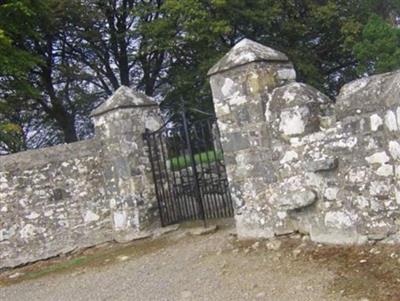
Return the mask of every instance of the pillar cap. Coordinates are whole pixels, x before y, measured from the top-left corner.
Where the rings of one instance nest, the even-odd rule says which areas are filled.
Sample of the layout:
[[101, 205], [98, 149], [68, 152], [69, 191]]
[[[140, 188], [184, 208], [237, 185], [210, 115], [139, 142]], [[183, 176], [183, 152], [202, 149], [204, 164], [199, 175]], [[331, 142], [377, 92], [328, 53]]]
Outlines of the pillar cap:
[[91, 112], [90, 116], [92, 117], [101, 115], [114, 110], [128, 108], [156, 106], [159, 105], [151, 98], [142, 93], [136, 91], [126, 86], [122, 86], [117, 89], [117, 91], [102, 104]]
[[289, 60], [285, 54], [281, 52], [253, 41], [249, 39], [243, 39], [238, 43], [221, 59], [208, 71], [207, 75], [210, 76], [214, 74], [232, 69], [236, 67], [254, 62], [261, 61], [269, 61], [288, 62]]

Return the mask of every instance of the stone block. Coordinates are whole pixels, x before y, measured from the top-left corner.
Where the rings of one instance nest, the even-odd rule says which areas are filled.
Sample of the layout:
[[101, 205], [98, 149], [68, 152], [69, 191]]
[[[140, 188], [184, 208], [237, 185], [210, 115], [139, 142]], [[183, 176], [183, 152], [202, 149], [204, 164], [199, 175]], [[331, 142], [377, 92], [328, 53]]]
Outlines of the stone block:
[[275, 235], [272, 227], [265, 225], [261, 225], [260, 222], [253, 221], [250, 219], [246, 219], [245, 213], [241, 215], [236, 215], [235, 218], [237, 233], [239, 239], [266, 239], [274, 237]]
[[321, 243], [337, 245], [360, 245], [364, 244], [368, 241], [368, 237], [359, 233], [354, 229], [350, 230], [345, 230], [331, 229], [314, 225], [311, 227], [310, 236], [311, 240], [318, 243]]
[[[351, 82], [342, 87], [342, 88], [336, 102], [336, 114], [339, 121], [349, 116], [354, 116], [368, 114], [375, 114], [386, 108], [392, 108], [392, 107], [400, 104], [398, 96], [400, 92], [400, 88], [397, 84], [400, 80], [400, 71], [396, 71], [388, 73], [382, 74], [369, 77], [365, 77]], [[392, 117], [393, 114], [389, 114], [387, 117], [388, 124], [390, 128], [395, 127], [395, 123]], [[377, 130], [381, 124], [381, 120], [375, 118], [377, 122], [373, 122], [374, 126], [370, 125], [373, 130]]]
[[229, 133], [225, 134], [222, 143], [224, 151], [225, 152], [234, 152], [249, 148], [251, 146], [248, 138], [247, 133], [233, 132], [235, 133]]
[[305, 166], [307, 171], [313, 172], [330, 171], [334, 170], [338, 168], [338, 162], [339, 162], [338, 158], [328, 158], [319, 160], [315, 161], [312, 161], [306, 162]]
[[317, 199], [317, 196], [315, 192], [310, 190], [305, 190], [303, 191], [297, 191], [289, 192], [285, 194], [280, 196], [276, 201], [276, 205], [279, 209], [284, 210], [292, 210], [301, 209], [309, 206], [315, 203]]

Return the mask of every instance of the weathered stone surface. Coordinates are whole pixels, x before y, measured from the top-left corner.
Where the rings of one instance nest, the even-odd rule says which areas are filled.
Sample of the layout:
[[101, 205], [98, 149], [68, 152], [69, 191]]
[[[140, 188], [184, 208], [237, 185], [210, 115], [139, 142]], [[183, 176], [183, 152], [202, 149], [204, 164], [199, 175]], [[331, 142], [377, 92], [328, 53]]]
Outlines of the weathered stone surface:
[[[208, 76], [224, 71], [246, 64], [253, 62], [260, 61], [288, 61], [287, 56], [283, 53], [255, 42], [248, 39], [244, 39], [236, 44], [219, 62], [208, 71]], [[282, 77], [288, 77], [290, 78], [295, 77], [292, 70], [281, 70], [279, 76]]]
[[[253, 42], [246, 40], [240, 43], [209, 72], [216, 113], [221, 134], [228, 177], [231, 183], [230, 187], [233, 199], [237, 208], [236, 222], [238, 226], [238, 236], [243, 237], [264, 238], [274, 236], [274, 231], [268, 221], [261, 219], [261, 227], [259, 226], [260, 218], [268, 208], [261, 203], [265, 197], [267, 185], [276, 183], [279, 175], [274, 168], [270, 168], [270, 164], [274, 160], [279, 160], [279, 153], [270, 151], [270, 139], [271, 131], [265, 125], [265, 106], [270, 92], [276, 87], [286, 84], [295, 80], [295, 70], [285, 55]], [[247, 207], [241, 216], [241, 209], [245, 203], [254, 205], [251, 210]], [[286, 225], [279, 226], [280, 231], [288, 232]], [[245, 54], [238, 57], [238, 53]]]
[[239, 239], [266, 239], [274, 237], [275, 235], [272, 227], [264, 223], [260, 225], [255, 219], [254, 216], [247, 216], [235, 214], [235, 219], [237, 230], [237, 234]]
[[360, 245], [366, 243], [368, 239], [368, 237], [364, 235], [359, 234], [357, 231], [353, 230], [346, 231], [327, 229], [324, 228], [320, 229], [316, 227], [313, 227], [310, 233], [311, 240], [316, 242], [329, 244], [340, 245]]
[[[312, 87], [294, 81], [290, 71], [291, 63], [267, 60], [236, 65], [229, 58], [247, 56], [248, 49], [239, 45], [212, 70], [210, 79], [217, 115], [221, 123], [221, 135], [228, 138], [222, 144], [228, 161], [227, 168], [232, 196], [237, 205], [235, 219], [239, 238], [265, 238], [296, 231], [307, 234], [315, 241], [338, 244], [359, 244], [371, 240], [382, 239], [400, 232], [398, 218], [400, 211], [400, 102], [400, 71], [375, 76], [358, 80], [344, 86], [335, 104], [327, 97]], [[286, 78], [283, 82], [280, 75]], [[220, 68], [227, 65], [228, 69]]]
[[339, 162], [338, 158], [328, 158], [324, 159], [321, 159], [316, 161], [312, 161], [306, 162], [306, 170], [313, 172], [328, 171], [330, 171], [336, 169], [338, 166], [338, 162]]
[[152, 237], [153, 233], [149, 231], [139, 231], [137, 232], [130, 232], [126, 233], [122, 232], [117, 232], [117, 233], [113, 235], [114, 240], [119, 243], [128, 243], [136, 240], [140, 240]]
[[277, 205], [279, 209], [286, 210], [292, 210], [299, 209], [310, 206], [311, 205], [316, 202], [317, 198], [315, 192], [309, 190], [305, 190], [303, 191], [298, 191], [290, 192], [286, 194], [281, 196], [277, 201]]
[[7, 267], [58, 255], [79, 248], [90, 246], [112, 239], [112, 226], [109, 218], [110, 210], [104, 187], [105, 181], [102, 171], [102, 163], [101, 144], [96, 139], [81, 142], [57, 146], [40, 150], [29, 151], [7, 156], [0, 157], [0, 206], [1, 210], [0, 231], [0, 267]]
[[249, 148], [250, 147], [250, 143], [249, 138], [244, 135], [243, 134], [238, 132], [233, 132], [235, 133], [229, 133], [224, 136], [223, 139], [224, 144], [225, 148], [228, 152], [231, 151], [238, 151]]
[[158, 108], [147, 98], [123, 86], [103, 105], [94, 111], [95, 139], [75, 143], [62, 145], [0, 157], [0, 268], [14, 266], [51, 257], [77, 249], [102, 243], [113, 239], [124, 240], [142, 236], [146, 227], [153, 221], [155, 209], [155, 200], [150, 167], [142, 138], [145, 127], [155, 128], [159, 126]]
[[206, 235], [214, 233], [218, 230], [218, 226], [216, 225], [210, 225], [206, 227], [200, 227], [189, 229], [189, 232], [190, 234], [195, 236]]
[[104, 187], [110, 204], [111, 220], [115, 234], [122, 239], [139, 236], [141, 231], [146, 229], [153, 221], [156, 211], [156, 202], [153, 181], [152, 183], [151, 167], [146, 150], [145, 142], [142, 136], [146, 128], [156, 130], [161, 124], [159, 109], [153, 101], [146, 96], [136, 92], [127, 87], [122, 87], [105, 103], [103, 113], [96, 109], [94, 115], [93, 120], [95, 127], [96, 138], [101, 141], [103, 147], [104, 167], [107, 178], [111, 179], [105, 183]]
[[[379, 125], [381, 125], [381, 118], [376, 118], [376, 113], [394, 106], [395, 105], [400, 105], [400, 101], [398, 96], [400, 93], [400, 87], [398, 83], [400, 82], [400, 71], [394, 71], [396, 72], [387, 73], [363, 78], [346, 84], [341, 90], [336, 102], [336, 113], [338, 120], [340, 120], [346, 117], [361, 115], [371, 113], [376, 122], [372, 128], [376, 130]], [[387, 119], [390, 126], [394, 127], [396, 117], [393, 112], [387, 115]]]
[[277, 88], [273, 90], [269, 106], [270, 110], [275, 112], [285, 108], [307, 105], [307, 104], [318, 103], [328, 105], [333, 103], [331, 99], [313, 87], [303, 83], [293, 82]]
[[332, 101], [326, 96], [311, 86], [301, 83], [292, 82], [280, 87], [275, 88], [271, 93], [269, 101], [266, 106], [265, 116], [267, 121], [275, 131], [279, 132], [278, 136], [285, 137], [303, 136], [313, 132], [319, 131], [322, 123], [326, 126], [327, 118], [332, 112]]
[[135, 91], [130, 88], [125, 86], [121, 86], [115, 93], [96, 109], [92, 111], [91, 116], [97, 116], [109, 112], [113, 110], [139, 107], [152, 106], [157, 106], [157, 103], [149, 97], [139, 92]]

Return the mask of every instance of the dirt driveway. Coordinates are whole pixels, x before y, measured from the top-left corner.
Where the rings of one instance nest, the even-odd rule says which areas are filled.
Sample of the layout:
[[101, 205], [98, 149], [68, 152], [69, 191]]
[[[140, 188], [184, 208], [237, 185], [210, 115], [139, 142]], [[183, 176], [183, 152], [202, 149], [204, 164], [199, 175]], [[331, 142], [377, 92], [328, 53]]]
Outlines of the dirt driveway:
[[182, 228], [158, 238], [139, 241], [124, 245], [116, 244], [109, 244], [67, 257], [39, 263], [0, 274], [0, 300], [61, 301], [68, 300], [211, 300], [262, 300], [283, 301], [308, 300], [312, 301], [331, 300], [400, 300], [400, 266], [399, 262], [400, 248], [383, 246], [368, 246], [357, 248], [338, 248], [316, 245], [299, 236], [270, 241], [261, 241], [237, 242], [230, 226], [224, 225], [216, 233], [198, 236], [188, 234], [188, 229]]

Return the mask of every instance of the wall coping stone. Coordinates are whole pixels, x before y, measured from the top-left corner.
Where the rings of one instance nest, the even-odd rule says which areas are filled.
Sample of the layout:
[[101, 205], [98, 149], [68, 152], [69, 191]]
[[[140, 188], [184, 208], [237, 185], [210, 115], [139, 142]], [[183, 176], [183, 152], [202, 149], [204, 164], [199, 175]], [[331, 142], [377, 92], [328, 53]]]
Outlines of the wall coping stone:
[[288, 58], [285, 54], [281, 52], [248, 39], [243, 39], [238, 43], [209, 70], [207, 74], [209, 76], [238, 67], [244, 65], [254, 62], [262, 61], [283, 62], [289, 62]]
[[101, 115], [119, 109], [135, 108], [146, 107], [159, 106], [153, 99], [142, 93], [136, 91], [126, 86], [120, 86], [115, 93], [102, 104], [91, 112], [90, 116], [93, 117]]
[[100, 141], [96, 139], [90, 139], [72, 143], [56, 145], [54, 146], [30, 150], [4, 156], [0, 156], [0, 171], [23, 170], [27, 170], [55, 162], [59, 162], [91, 156], [95, 156], [99, 153], [92, 151], [100, 148]]

